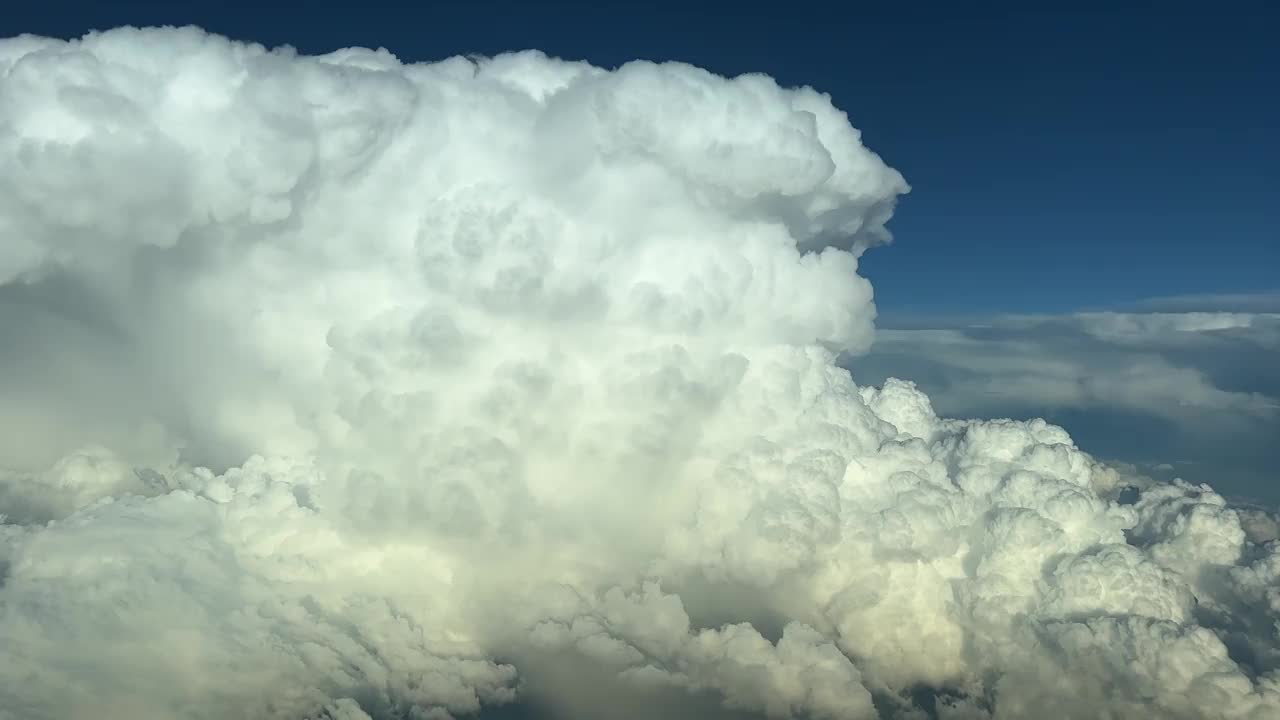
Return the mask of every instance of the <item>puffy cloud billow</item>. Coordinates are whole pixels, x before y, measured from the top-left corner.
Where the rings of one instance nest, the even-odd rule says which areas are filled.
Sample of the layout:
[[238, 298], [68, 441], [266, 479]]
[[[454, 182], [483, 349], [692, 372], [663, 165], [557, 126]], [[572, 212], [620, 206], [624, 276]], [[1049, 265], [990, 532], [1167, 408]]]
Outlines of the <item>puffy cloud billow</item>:
[[234, 42], [193, 29], [120, 29], [69, 42], [27, 36], [0, 41], [0, 509], [0, 717], [6, 720], [728, 717], [814, 718], [1275, 717], [1280, 713], [1280, 551], [1209, 487], [1145, 482], [1096, 461], [1050, 423], [943, 419], [909, 381], [860, 387], [835, 358], [870, 346], [874, 315], [870, 285], [856, 273], [861, 252], [879, 242], [904, 180], [870, 151], [828, 97], [753, 74], [728, 80], [686, 65], [636, 62], [611, 71], [530, 53], [405, 65], [387, 52], [351, 49], [316, 58]]

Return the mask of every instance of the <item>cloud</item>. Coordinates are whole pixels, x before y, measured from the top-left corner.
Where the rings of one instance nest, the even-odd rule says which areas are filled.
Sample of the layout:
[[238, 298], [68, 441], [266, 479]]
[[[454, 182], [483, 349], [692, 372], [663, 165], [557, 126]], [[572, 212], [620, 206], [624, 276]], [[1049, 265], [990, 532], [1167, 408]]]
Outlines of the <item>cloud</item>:
[[1251, 313], [1280, 313], [1280, 291], [1273, 290], [1253, 293], [1236, 293], [1200, 294], [1151, 298], [1135, 304], [1134, 310], [1148, 312], [1228, 312]]
[[[1047, 421], [941, 419], [911, 382], [859, 386], [835, 358], [870, 346], [875, 310], [857, 259], [878, 241], [904, 180], [869, 150], [826, 96], [754, 76], [725, 79], [683, 64], [632, 63], [611, 71], [528, 53], [407, 66], [386, 52], [350, 49], [317, 58], [233, 42], [195, 29], [120, 29], [68, 42], [25, 36], [0, 42], [0, 163], [0, 236], [0, 319], [4, 332], [0, 466], [0, 719], [634, 717], [1020, 718], [1052, 704], [1063, 718], [1146, 713], [1169, 717], [1263, 717], [1280, 709], [1276, 544], [1267, 544], [1268, 515], [1234, 509], [1208, 487], [1146, 481], [1099, 462]], [[1227, 391], [1203, 396], [1224, 414], [1253, 412]]]
[[870, 354], [844, 360], [860, 378], [875, 382], [894, 375], [915, 378], [946, 415], [1006, 417], [1046, 416], [1063, 423], [1098, 452], [1114, 459], [1146, 466], [1149, 472], [1180, 475], [1275, 504], [1273, 467], [1280, 461], [1273, 438], [1280, 434], [1280, 375], [1271, 359], [1280, 349], [1280, 314], [1190, 311], [1182, 313], [1134, 313], [1100, 312], [1053, 316], [1004, 316], [988, 318], [917, 320], [905, 328], [880, 330]]

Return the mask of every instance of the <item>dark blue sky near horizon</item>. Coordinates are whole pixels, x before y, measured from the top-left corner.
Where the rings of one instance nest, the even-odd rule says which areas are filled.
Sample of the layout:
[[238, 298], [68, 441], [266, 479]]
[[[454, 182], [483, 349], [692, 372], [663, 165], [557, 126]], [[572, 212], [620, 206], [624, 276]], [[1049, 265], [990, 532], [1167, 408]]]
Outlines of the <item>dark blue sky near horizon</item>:
[[913, 187], [891, 224], [896, 243], [870, 252], [863, 263], [885, 318], [963, 313], [1052, 313], [1128, 306], [1149, 297], [1264, 292], [1280, 288], [1280, 73], [1280, 2], [978, 3], [969, 8], [945, 2], [735, 5], [716, 3], [460, 2], [320, 4], [216, 2], [51, 2], [9, 6], [0, 20], [0, 37], [27, 32], [68, 38], [119, 25], [195, 24], [217, 33], [270, 46], [288, 44], [309, 55], [348, 46], [386, 47], [406, 62], [534, 48], [558, 56], [612, 67], [635, 58], [685, 61], [725, 75], [764, 71], [785, 85], [810, 85], [832, 95], [873, 149], [904, 174]]

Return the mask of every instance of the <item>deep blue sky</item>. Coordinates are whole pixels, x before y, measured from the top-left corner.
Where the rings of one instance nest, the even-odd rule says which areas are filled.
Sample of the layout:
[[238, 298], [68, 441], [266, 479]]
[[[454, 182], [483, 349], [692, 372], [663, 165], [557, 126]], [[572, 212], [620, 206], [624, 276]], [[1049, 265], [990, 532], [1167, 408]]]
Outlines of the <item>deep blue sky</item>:
[[25, 32], [67, 37], [122, 24], [195, 24], [233, 37], [317, 53], [349, 45], [385, 46], [406, 61], [531, 48], [611, 67], [633, 58], [684, 60], [727, 75], [761, 70], [785, 84], [808, 84], [832, 94], [872, 146], [914, 185], [892, 225], [898, 243], [869, 255], [864, 265], [887, 315], [962, 312], [1046, 312], [1125, 305], [1142, 297], [1254, 291], [1280, 286], [1280, 2], [873, 3], [782, 3], [751, 10], [745, 4], [685, 3], [530, 2], [350, 3], [331, 8], [321, 3], [51, 1], [9, 4], [0, 18], [0, 37]]

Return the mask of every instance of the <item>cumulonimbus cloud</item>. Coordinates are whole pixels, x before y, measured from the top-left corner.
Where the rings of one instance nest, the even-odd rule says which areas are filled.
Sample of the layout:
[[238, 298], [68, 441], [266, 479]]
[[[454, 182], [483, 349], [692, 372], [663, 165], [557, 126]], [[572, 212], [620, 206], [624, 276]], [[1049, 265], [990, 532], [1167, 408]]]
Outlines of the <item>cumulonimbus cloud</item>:
[[0, 718], [445, 718], [523, 708], [557, 717], [699, 716], [981, 718], [1138, 716], [1264, 718], [1280, 710], [1280, 553], [1247, 537], [1240, 515], [1207, 487], [1132, 482], [1077, 448], [1063, 430], [1044, 422], [944, 420], [908, 381], [861, 388], [834, 359], [869, 346], [874, 315], [870, 285], [857, 275], [859, 254], [879, 241], [904, 180], [870, 151], [826, 96], [756, 75], [727, 79], [681, 64], [632, 63], [611, 71], [530, 53], [405, 65], [385, 51], [347, 50], [316, 58], [234, 42], [190, 29], [114, 30], [71, 42], [26, 36], [0, 42], [0, 360], [0, 514]]

